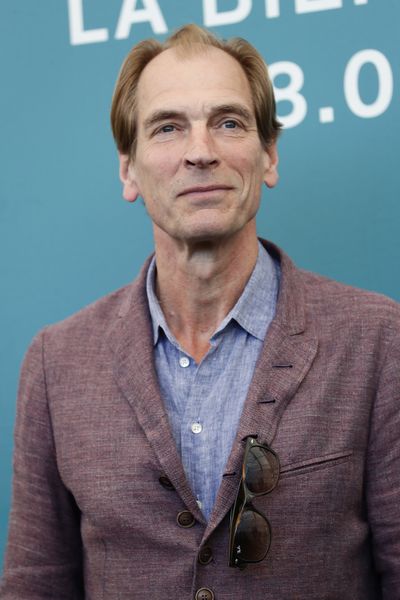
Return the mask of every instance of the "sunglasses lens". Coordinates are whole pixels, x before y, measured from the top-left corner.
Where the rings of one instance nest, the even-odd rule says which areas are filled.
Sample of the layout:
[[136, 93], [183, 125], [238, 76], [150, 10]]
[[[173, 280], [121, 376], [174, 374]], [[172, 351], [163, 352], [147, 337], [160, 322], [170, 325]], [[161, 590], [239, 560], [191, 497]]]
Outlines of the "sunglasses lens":
[[265, 494], [271, 491], [275, 486], [279, 477], [279, 464], [275, 455], [270, 451], [259, 446], [254, 446], [249, 448], [245, 468], [245, 482], [248, 490], [253, 494]]
[[236, 531], [235, 542], [236, 555], [245, 561], [260, 561], [265, 557], [268, 552], [271, 540], [270, 528], [266, 518], [251, 509], [245, 509], [242, 514]]

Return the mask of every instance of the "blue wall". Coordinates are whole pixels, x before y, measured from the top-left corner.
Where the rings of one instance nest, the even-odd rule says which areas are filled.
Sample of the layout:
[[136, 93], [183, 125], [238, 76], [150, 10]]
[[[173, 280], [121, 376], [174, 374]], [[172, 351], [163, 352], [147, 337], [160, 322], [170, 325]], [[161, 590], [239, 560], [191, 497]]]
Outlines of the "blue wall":
[[351, 284], [385, 293], [400, 301], [399, 166], [400, 3], [396, 0], [185, 0], [39, 0], [2, 0], [0, 26], [2, 88], [1, 92], [0, 265], [1, 272], [0, 401], [0, 564], [5, 544], [10, 496], [12, 433], [19, 366], [29, 341], [42, 326], [61, 319], [133, 278], [152, 247], [151, 228], [141, 203], [131, 206], [121, 200], [116, 155], [109, 127], [109, 104], [116, 76], [123, 57], [137, 40], [154, 35], [160, 38], [186, 22], [205, 24], [224, 37], [242, 35], [255, 44], [272, 66], [275, 86], [280, 88], [278, 110], [288, 126], [280, 141], [280, 185], [265, 193], [258, 224], [260, 233], [283, 246], [299, 265]]

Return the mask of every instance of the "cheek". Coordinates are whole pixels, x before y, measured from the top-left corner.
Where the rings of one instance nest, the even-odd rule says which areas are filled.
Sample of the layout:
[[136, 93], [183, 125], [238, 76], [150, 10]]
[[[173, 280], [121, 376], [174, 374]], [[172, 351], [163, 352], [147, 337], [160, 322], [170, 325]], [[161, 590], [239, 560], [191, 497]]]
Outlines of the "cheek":
[[264, 166], [260, 160], [242, 159], [238, 165], [238, 171], [242, 176], [245, 187], [248, 188], [258, 187], [263, 184], [264, 176]]
[[163, 152], [158, 152], [156, 156], [152, 152], [146, 157], [144, 157], [138, 172], [140, 180], [147, 186], [156, 187], [160, 185], [168, 185], [171, 181], [178, 168], [176, 159], [166, 147]]
[[239, 173], [243, 179], [254, 181], [254, 180], [262, 182], [265, 169], [265, 154], [261, 152], [259, 147], [252, 143], [244, 144], [239, 147], [231, 145], [230, 149], [226, 148], [225, 158], [228, 165]]

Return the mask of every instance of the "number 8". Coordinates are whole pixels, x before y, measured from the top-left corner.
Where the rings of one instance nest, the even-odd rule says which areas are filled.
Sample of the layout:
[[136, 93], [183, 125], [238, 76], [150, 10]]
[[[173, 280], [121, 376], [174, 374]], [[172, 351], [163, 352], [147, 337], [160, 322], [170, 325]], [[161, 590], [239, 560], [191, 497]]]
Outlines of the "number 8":
[[293, 105], [293, 110], [287, 115], [278, 117], [286, 129], [299, 125], [304, 119], [307, 113], [307, 102], [303, 95], [299, 93], [303, 86], [304, 82], [304, 75], [302, 69], [295, 63], [287, 61], [281, 61], [269, 65], [269, 71], [270, 77], [273, 84], [276, 77], [280, 75], [287, 75], [289, 78], [289, 84], [285, 87], [274, 87], [275, 97], [277, 103], [280, 101], [288, 101]]

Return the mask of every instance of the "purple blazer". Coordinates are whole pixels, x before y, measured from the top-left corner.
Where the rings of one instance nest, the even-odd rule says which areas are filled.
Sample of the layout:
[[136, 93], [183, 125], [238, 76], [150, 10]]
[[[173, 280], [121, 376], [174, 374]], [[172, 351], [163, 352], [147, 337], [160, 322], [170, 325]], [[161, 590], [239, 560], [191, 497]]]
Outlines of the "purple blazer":
[[[282, 276], [276, 316], [269, 330], [256, 369], [210, 522], [206, 523], [189, 486], [176, 449], [157, 382], [145, 285], [146, 264], [136, 282], [102, 299], [59, 324], [48, 327], [35, 338], [25, 358], [20, 384], [15, 441], [13, 501], [5, 568], [0, 590], [0, 600], [127, 600], [175, 598], [181, 600], [400, 600], [400, 306], [381, 295], [363, 292], [297, 269], [275, 246], [267, 243], [267, 250], [281, 259]], [[271, 522], [272, 542], [267, 559], [242, 571], [227, 566], [229, 512], [239, 483], [245, 436], [252, 434], [271, 445], [280, 457], [282, 471], [278, 485], [272, 493], [253, 501]]]

